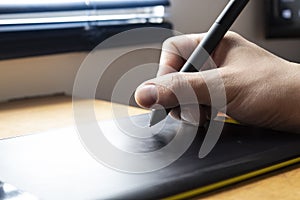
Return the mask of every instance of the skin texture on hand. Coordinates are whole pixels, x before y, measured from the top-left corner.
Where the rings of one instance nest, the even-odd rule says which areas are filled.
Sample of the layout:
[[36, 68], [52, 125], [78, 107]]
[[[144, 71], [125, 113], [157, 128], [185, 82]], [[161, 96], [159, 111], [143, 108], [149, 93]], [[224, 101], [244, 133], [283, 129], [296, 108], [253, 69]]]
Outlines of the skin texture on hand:
[[[190, 73], [186, 73], [178, 72], [181, 68], [187, 59], [202, 39], [205, 34], [195, 34], [172, 37], [164, 42], [162, 50], [159, 69], [156, 78], [145, 82], [138, 87], [135, 94], [135, 99], [140, 106], [148, 108], [156, 104], [162, 105], [167, 108], [176, 107], [171, 113], [174, 117], [188, 121], [198, 120], [203, 125], [210, 111], [210, 96], [207, 86], [207, 81], [213, 84], [217, 82], [213, 72], [217, 71], [223, 81], [226, 93], [226, 106], [226, 114], [240, 122], [246, 124], [275, 129], [296, 132], [300, 132], [300, 65], [295, 63], [290, 62], [278, 57], [254, 44], [235, 33], [229, 32], [225, 36], [212, 55], [212, 58], [218, 68], [202, 72]], [[186, 85], [182, 83], [183, 77], [191, 85], [196, 95], [200, 109], [200, 116], [193, 116], [194, 105], [186, 105], [184, 109], [178, 109], [179, 103], [174, 93], [178, 94], [184, 91]], [[217, 93], [219, 85], [215, 85], [215, 90]]]

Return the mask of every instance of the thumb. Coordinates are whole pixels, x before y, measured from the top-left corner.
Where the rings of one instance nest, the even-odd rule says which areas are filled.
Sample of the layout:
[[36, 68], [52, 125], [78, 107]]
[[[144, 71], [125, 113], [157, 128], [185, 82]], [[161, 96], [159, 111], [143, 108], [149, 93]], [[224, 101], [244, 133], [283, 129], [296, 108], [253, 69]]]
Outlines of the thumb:
[[213, 69], [205, 72], [189, 73], [178, 72], [160, 76], [154, 79], [149, 80], [140, 85], [137, 89], [135, 93], [135, 98], [137, 103], [142, 107], [149, 108], [154, 105], [158, 104], [166, 108], [172, 108], [181, 105], [193, 104], [197, 104], [210, 105], [210, 92], [212, 88], [208, 89], [207, 84], [217, 88], [216, 84], [214, 83], [216, 78], [213, 72], [218, 69]]

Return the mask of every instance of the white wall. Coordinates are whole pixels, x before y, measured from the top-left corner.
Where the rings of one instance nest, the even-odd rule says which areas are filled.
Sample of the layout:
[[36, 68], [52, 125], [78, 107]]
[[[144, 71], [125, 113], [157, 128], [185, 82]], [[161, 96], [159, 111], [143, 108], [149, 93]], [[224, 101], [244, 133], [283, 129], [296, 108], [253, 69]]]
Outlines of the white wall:
[[[0, 102], [7, 99], [49, 94], [62, 92], [71, 94], [75, 74], [87, 53], [71, 53], [66, 54], [25, 58], [12, 60], [0, 61]], [[252, 41], [277, 54], [278, 55], [290, 60], [300, 62], [300, 39], [265, 40], [264, 35], [263, 0], [250, 0], [249, 4], [237, 21], [234, 25], [232, 29], [240, 33]], [[172, 6], [170, 10], [170, 20], [173, 22], [175, 30], [185, 33], [205, 32], [227, 2], [223, 0], [171, 0]], [[107, 96], [101, 96], [101, 94], [108, 94], [108, 91], [99, 92], [99, 96], [107, 99]], [[106, 54], [113, 52], [111, 49]], [[112, 86], [106, 88], [110, 90]], [[145, 57], [140, 58], [145, 60]]]
[[[264, 8], [264, 0], [250, 0], [250, 2], [234, 24], [231, 29], [241, 34], [248, 39], [260, 45], [278, 55], [290, 60], [300, 62], [300, 38], [296, 39], [278, 39], [266, 40], [264, 36], [264, 23], [265, 25], [264, 16], [265, 11]], [[190, 33], [205, 32], [226, 4], [229, 1], [219, 0], [171, 0], [172, 5], [171, 14], [171, 18], [175, 26], [175, 30], [185, 33]]]
[[75, 53], [71, 54], [67, 54], [35, 57], [1, 61], [0, 64], [0, 101], [11, 99], [40, 95], [44, 95], [56, 93], [70, 93], [72, 88], [72, 83], [77, 70], [85, 56], [85, 53]]

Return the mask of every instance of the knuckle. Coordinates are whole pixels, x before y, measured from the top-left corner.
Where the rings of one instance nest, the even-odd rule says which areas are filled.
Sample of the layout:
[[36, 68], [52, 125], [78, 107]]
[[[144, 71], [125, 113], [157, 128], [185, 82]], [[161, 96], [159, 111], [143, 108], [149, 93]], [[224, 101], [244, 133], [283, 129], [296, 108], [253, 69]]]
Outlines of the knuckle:
[[216, 50], [215, 56], [219, 56], [221, 61], [218, 62], [220, 63], [225, 62], [226, 55], [228, 55], [232, 52], [236, 52], [232, 50], [235, 50], [245, 45], [245, 39], [237, 33], [230, 31], [223, 37], [223, 38]]
[[187, 89], [187, 82], [182, 74], [178, 73], [172, 73], [167, 75], [166, 74], [166, 78], [163, 82], [163, 86], [160, 93], [164, 95], [165, 96], [169, 96], [173, 98], [177, 98], [183, 94], [184, 94]]
[[189, 86], [190, 85], [189, 82], [189, 77], [181, 73], [173, 73], [172, 76], [172, 88], [175, 89], [182, 91], [182, 90], [186, 90]]
[[166, 47], [174, 46], [174, 42], [179, 39], [179, 36], [174, 36], [172, 37], [171, 37], [167, 39], [164, 41], [162, 46], [164, 47], [162, 48], [168, 48]]
[[232, 48], [233, 47], [239, 46], [239, 45], [242, 40], [242, 35], [241, 37], [238, 33], [231, 31], [230, 31], [224, 36], [223, 41], [225, 44], [227, 46]]
[[227, 38], [233, 40], [241, 40], [244, 38], [238, 33], [233, 31], [229, 31], [225, 34], [225, 38]]

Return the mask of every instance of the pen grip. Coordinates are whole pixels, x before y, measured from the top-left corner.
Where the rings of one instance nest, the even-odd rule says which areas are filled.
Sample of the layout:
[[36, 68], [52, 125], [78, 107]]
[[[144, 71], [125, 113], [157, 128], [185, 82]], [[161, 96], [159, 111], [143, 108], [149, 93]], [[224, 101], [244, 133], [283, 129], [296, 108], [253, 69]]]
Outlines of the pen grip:
[[196, 72], [200, 71], [203, 65], [205, 64], [209, 57], [217, 46], [224, 36], [228, 29], [228, 28], [217, 23], [214, 23], [207, 33], [207, 37], [203, 38], [203, 39], [196, 48], [184, 65], [180, 71], [183, 72]]

